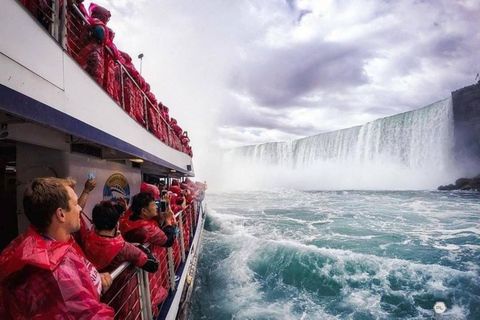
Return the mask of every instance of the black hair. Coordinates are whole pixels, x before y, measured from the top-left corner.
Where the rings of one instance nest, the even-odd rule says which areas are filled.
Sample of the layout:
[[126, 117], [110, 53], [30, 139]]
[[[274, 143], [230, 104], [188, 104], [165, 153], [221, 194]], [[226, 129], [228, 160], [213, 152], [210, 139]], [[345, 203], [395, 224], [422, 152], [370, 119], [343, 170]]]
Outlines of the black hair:
[[110, 201], [103, 201], [95, 206], [92, 212], [92, 219], [96, 229], [100, 231], [101, 230], [111, 230], [115, 228], [118, 221], [120, 217], [119, 213], [114, 206]]
[[117, 203], [113, 205], [113, 206], [118, 213], [120, 217], [122, 215], [125, 213], [125, 209], [124, 206], [121, 205]]
[[154, 202], [154, 197], [149, 193], [138, 193], [137, 195], [133, 196], [132, 201], [131, 207], [132, 215], [133, 218], [139, 218], [142, 209], [148, 207], [153, 200]]

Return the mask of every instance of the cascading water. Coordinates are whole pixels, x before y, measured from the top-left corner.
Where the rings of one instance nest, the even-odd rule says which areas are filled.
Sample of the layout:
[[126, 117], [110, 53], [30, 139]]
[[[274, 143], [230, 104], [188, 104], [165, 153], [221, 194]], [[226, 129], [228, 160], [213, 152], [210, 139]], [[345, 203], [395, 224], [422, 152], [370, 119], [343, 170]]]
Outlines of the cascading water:
[[[480, 204], [477, 193], [428, 190], [450, 182], [459, 177], [458, 162], [451, 164], [454, 140], [460, 138], [454, 128], [469, 112], [458, 112], [458, 101], [447, 99], [417, 110], [377, 120], [365, 125], [309, 137], [291, 142], [279, 142], [228, 150], [213, 168], [219, 173], [220, 181], [207, 181], [219, 194], [208, 193], [209, 208], [192, 309], [192, 319], [382, 319], [480, 319], [480, 225], [478, 219]], [[439, 316], [435, 314], [437, 303], [443, 303], [447, 311]]]
[[[458, 173], [451, 169], [450, 163], [453, 144], [453, 121], [452, 100], [449, 98], [420, 109], [376, 120], [365, 125], [317, 135], [289, 142], [277, 142], [238, 148], [227, 151], [223, 156], [222, 163], [228, 163], [228, 175], [232, 176], [240, 188], [244, 186], [263, 188], [278, 187], [290, 187], [332, 189], [414, 189], [435, 188], [439, 185], [454, 180]], [[317, 182], [304, 186], [298, 179], [312, 179]], [[247, 176], [248, 181], [241, 182]], [[245, 171], [251, 173], [245, 176]]]

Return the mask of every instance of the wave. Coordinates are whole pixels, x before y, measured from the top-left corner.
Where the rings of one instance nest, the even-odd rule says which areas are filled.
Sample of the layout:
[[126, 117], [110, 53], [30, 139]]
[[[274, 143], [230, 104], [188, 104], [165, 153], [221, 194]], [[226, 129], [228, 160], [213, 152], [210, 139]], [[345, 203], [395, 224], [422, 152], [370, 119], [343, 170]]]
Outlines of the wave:
[[[422, 319], [433, 315], [433, 305], [440, 300], [450, 306], [447, 315], [468, 318], [470, 312], [468, 305], [479, 298], [471, 293], [479, 291], [480, 285], [477, 273], [473, 271], [461, 271], [448, 267], [435, 264], [421, 264], [411, 261], [357, 253], [351, 251], [308, 245], [291, 240], [267, 240], [236, 229], [237, 232], [220, 233], [214, 232], [208, 236], [213, 251], [207, 254], [218, 255], [218, 251], [223, 252], [222, 259], [211, 268], [210, 275], [215, 274], [218, 283], [223, 285], [221, 300], [227, 300], [227, 305], [231, 305], [231, 319], [353, 319], [358, 317], [386, 319], [392, 317]], [[294, 302], [302, 301], [301, 307]]]

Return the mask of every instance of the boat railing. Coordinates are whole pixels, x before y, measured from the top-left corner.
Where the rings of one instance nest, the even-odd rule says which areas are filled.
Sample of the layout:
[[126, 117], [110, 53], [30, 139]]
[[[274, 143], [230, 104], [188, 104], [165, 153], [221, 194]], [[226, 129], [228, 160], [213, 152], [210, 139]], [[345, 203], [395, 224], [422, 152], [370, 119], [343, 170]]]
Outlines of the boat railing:
[[[154, 289], [162, 287], [170, 293], [176, 291], [178, 278], [177, 272], [181, 264], [185, 262], [193, 239], [193, 231], [197, 222], [194, 218], [195, 214], [196, 208], [201, 208], [201, 204], [194, 202], [174, 215], [178, 226], [179, 232], [176, 240], [176, 245], [168, 248], [152, 248], [148, 243], [143, 245], [149, 247], [156, 252], [164, 252], [163, 259], [159, 259], [159, 270], [155, 274], [160, 276], [153, 277], [152, 275], [145, 271], [128, 262], [124, 262], [111, 273], [113, 281], [112, 285], [109, 290], [102, 295], [101, 301], [111, 306], [116, 311], [115, 319], [152, 319], [157, 307], [151, 305], [151, 297], [155, 295]], [[157, 282], [153, 283], [152, 279]]]
[[49, 33], [53, 38], [58, 39], [59, 25], [54, 22], [59, 21], [58, 16], [56, 17], [60, 11], [59, 8], [60, 2], [51, 0], [43, 1], [17, 0], [17, 2], [21, 3], [37, 20]]
[[[112, 307], [115, 311], [115, 319], [151, 319], [151, 308], [149, 305], [150, 300], [145, 298], [145, 288], [149, 288], [145, 283], [144, 271], [135, 267], [135, 265], [129, 263], [125, 263], [118, 267], [112, 274], [113, 281], [111, 286], [107, 292], [101, 296], [101, 301]], [[122, 271], [115, 272], [120, 269]]]
[[[176, 148], [181, 145], [180, 139], [174, 133], [173, 129], [168, 122], [163, 116], [156, 105], [153, 104], [142, 89], [137, 82], [124, 66], [117, 60], [115, 63], [121, 69], [121, 78], [120, 89], [121, 97], [120, 101], [117, 101], [124, 110], [129, 113], [126, 107], [125, 96], [126, 89], [124, 84], [126, 77], [132, 82], [138, 92], [142, 95], [143, 105], [143, 119], [146, 129], [154, 134], [154, 136], [157, 130], [160, 136], [156, 136], [161, 140], [168, 145]], [[153, 128], [156, 119], [160, 119], [162, 126], [167, 129], [160, 130]], [[113, 52], [107, 47], [107, 54], [113, 56]], [[149, 114], [149, 108], [153, 109], [154, 115]], [[182, 149], [181, 151], [186, 151]]]
[[[104, 63], [108, 64], [108, 60], [113, 61], [113, 67], [114, 73], [107, 74], [108, 67], [102, 70], [105, 74], [98, 79], [92, 77], [118, 105], [141, 125], [168, 146], [185, 153], [189, 152], [159, 108], [150, 98], [139, 83], [140, 75], [137, 80], [117, 58], [111, 48], [105, 44], [98, 44], [102, 47]], [[90, 22], [73, 0], [17, 0], [28, 10], [73, 59], [79, 63], [81, 67], [86, 68], [81, 65], [86, 63], [83, 50], [91, 43], [90, 28]], [[126, 93], [135, 95], [134, 103], [127, 103]], [[134, 85], [130, 87], [126, 86], [127, 81]], [[130, 88], [135, 92], [129, 92]]]
[[[105, 45], [105, 54], [115, 63], [115, 69], [119, 67], [120, 73], [119, 90], [120, 96], [107, 92], [117, 104], [118, 104], [128, 113], [148, 130], [158, 137], [166, 144], [179, 150], [185, 152], [179, 138], [175, 135], [172, 127], [159, 110], [157, 105], [153, 104], [138, 82], [122, 63], [116, 59], [115, 55], [112, 49]], [[67, 24], [67, 30], [66, 35], [72, 37], [74, 41], [63, 41], [67, 46], [67, 52], [72, 52], [75, 59], [75, 50], [77, 50], [76, 55], [78, 56], [80, 50], [87, 45], [86, 40], [82, 38], [82, 26], [79, 26], [78, 18], [82, 24], [89, 26], [90, 24], [88, 20], [83, 14], [76, 4], [73, 4], [66, 8], [66, 13], [70, 10], [71, 14], [67, 16], [77, 17], [77, 21], [73, 18], [68, 20], [72, 20], [73, 24]], [[127, 78], [133, 84], [135, 92], [141, 95], [142, 104], [141, 108], [143, 117], [135, 117], [132, 113], [132, 106], [126, 106], [125, 95], [127, 90], [125, 83]], [[158, 130], [158, 128], [154, 128], [157, 119], [160, 120], [163, 130]], [[153, 114], [148, 113], [153, 109]]]

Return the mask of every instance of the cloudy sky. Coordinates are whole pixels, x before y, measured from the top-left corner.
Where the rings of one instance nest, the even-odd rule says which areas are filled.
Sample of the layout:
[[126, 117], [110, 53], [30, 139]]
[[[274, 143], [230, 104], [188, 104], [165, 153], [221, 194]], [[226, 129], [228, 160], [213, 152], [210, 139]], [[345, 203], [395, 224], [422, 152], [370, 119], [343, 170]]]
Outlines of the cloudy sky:
[[290, 140], [366, 123], [375, 119], [418, 108], [448, 97], [451, 91], [474, 83], [476, 75], [480, 70], [480, 34], [479, 30], [480, 0], [221, 0], [199, 1], [171, 0], [98, 0], [94, 2], [111, 10], [112, 16], [109, 25], [116, 33], [115, 44], [133, 56], [143, 53], [143, 74], [158, 99], [170, 108], [170, 113], [191, 136], [194, 152], [275, 141]]

